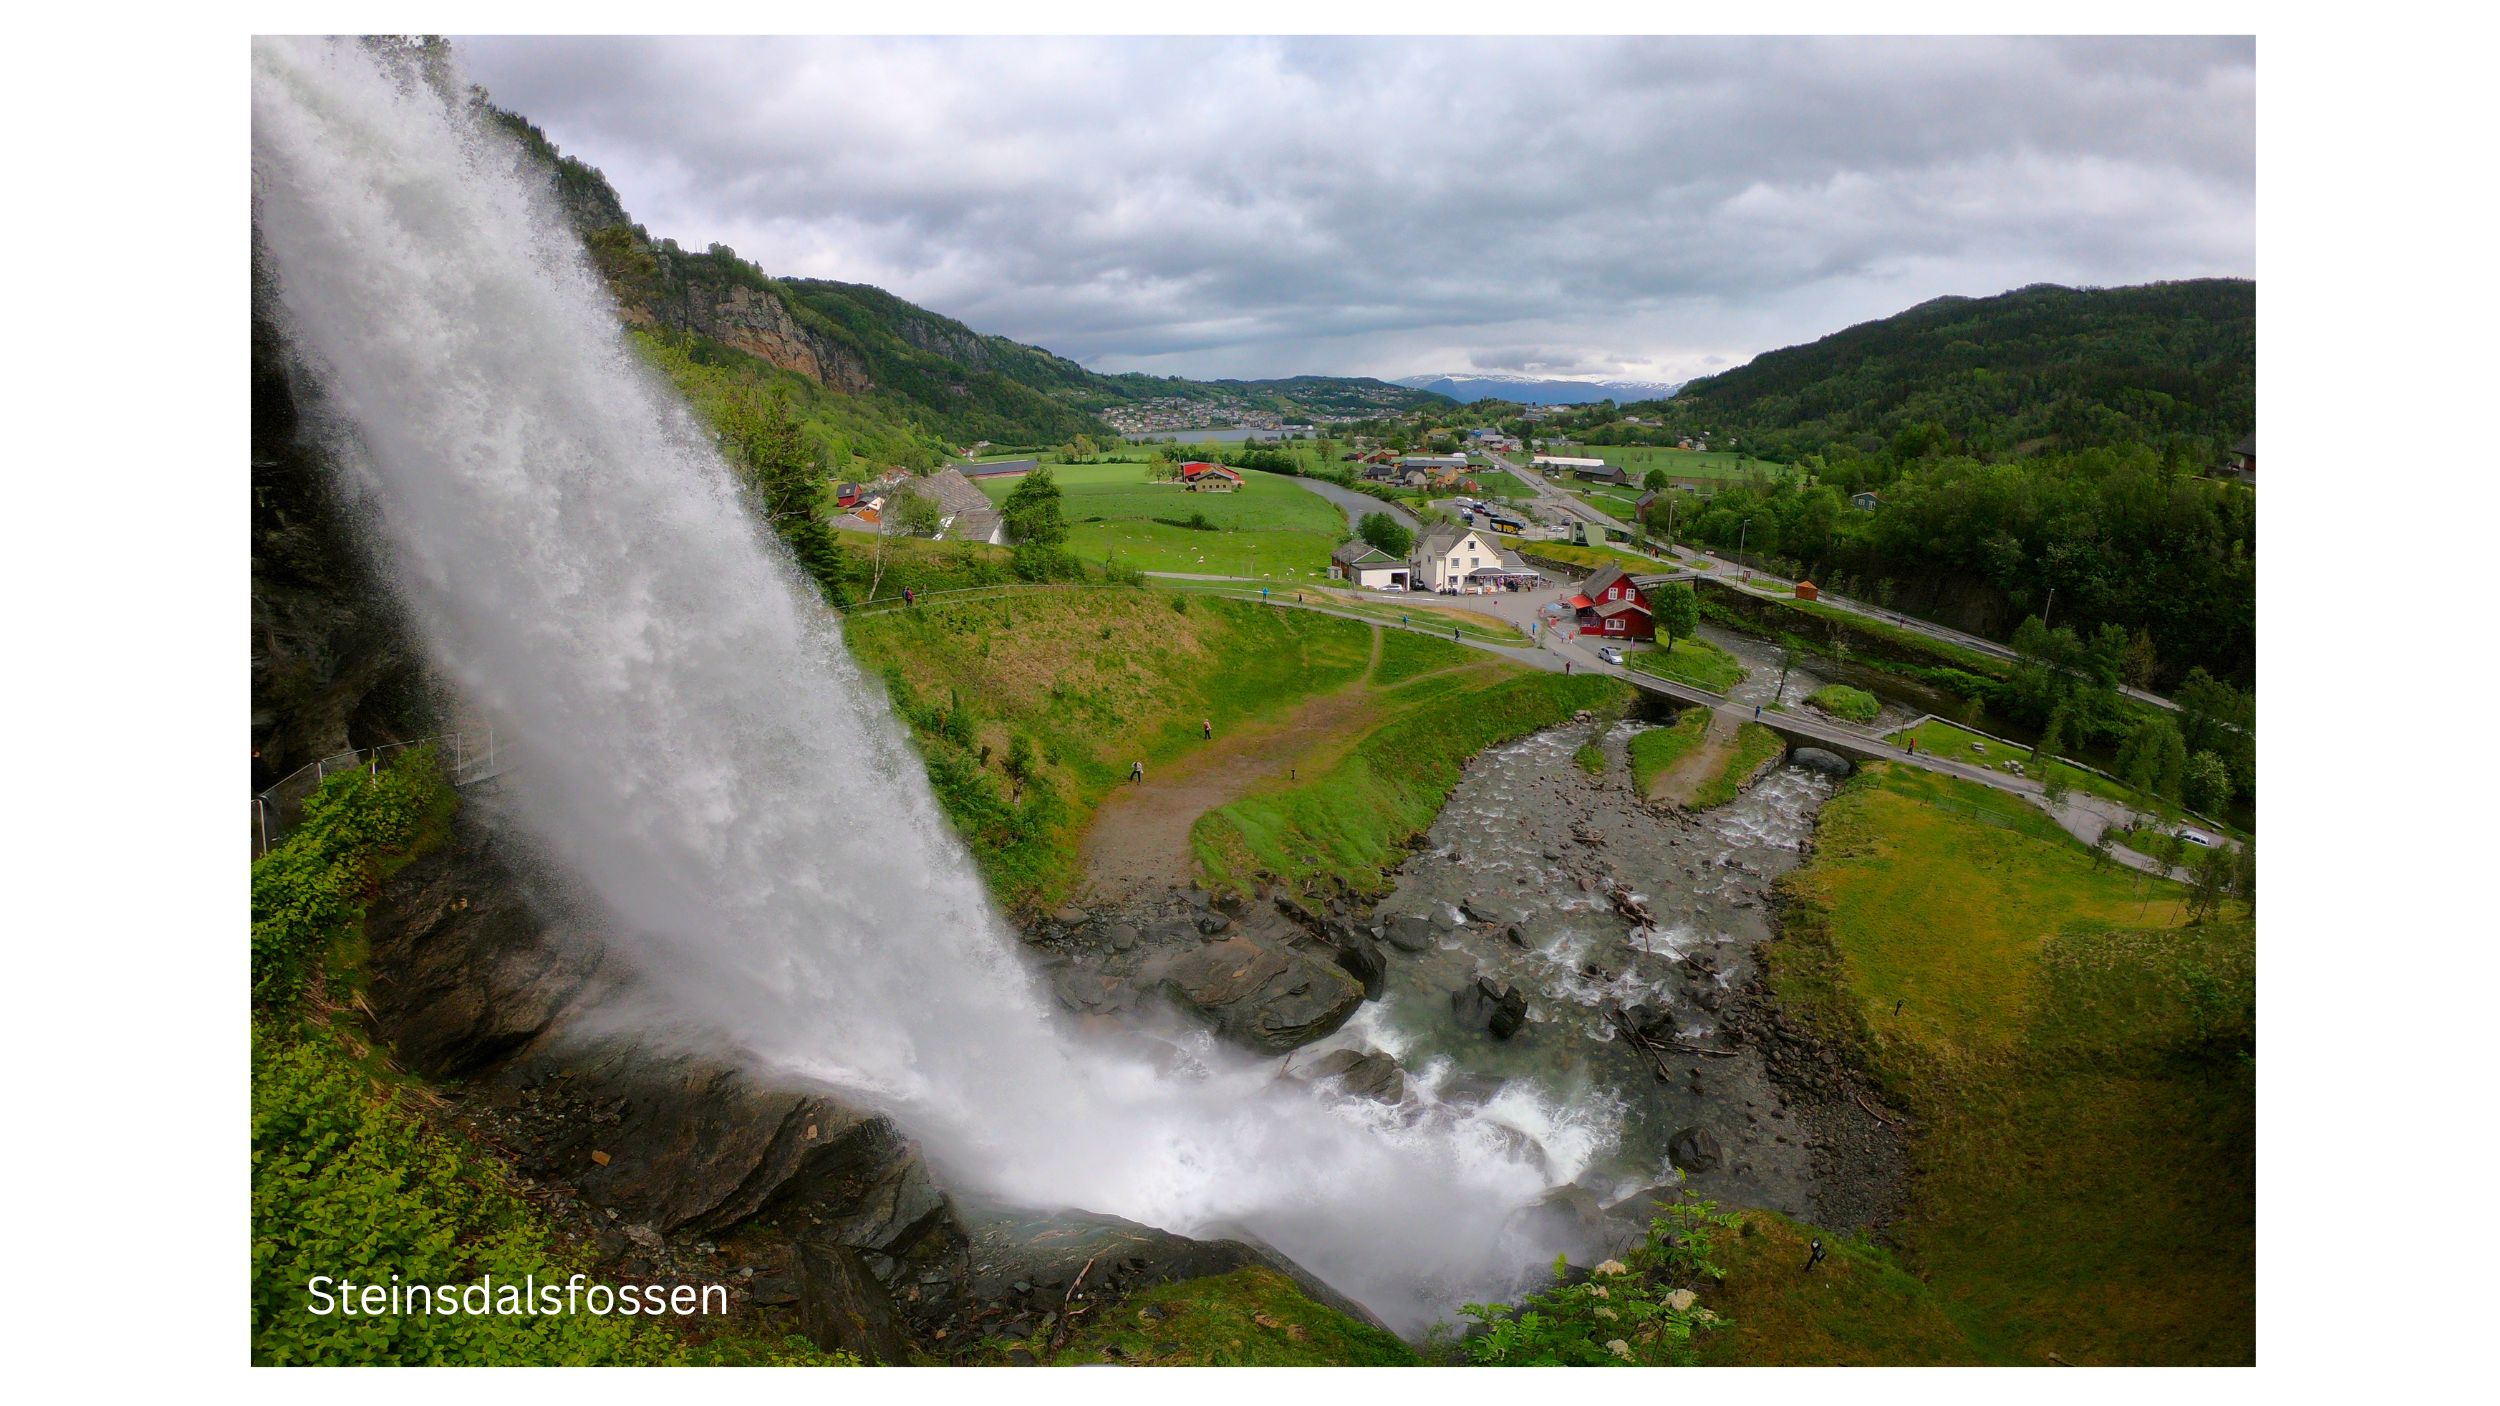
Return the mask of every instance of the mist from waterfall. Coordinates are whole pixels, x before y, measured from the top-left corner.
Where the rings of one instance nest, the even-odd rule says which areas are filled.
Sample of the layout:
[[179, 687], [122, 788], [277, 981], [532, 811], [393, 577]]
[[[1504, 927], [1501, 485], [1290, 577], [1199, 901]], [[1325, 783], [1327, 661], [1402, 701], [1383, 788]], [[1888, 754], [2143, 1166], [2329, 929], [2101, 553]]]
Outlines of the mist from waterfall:
[[846, 653], [836, 619], [763, 524], [702, 426], [633, 352], [607, 291], [517, 144], [411, 65], [352, 41], [258, 40], [252, 54], [253, 185], [257, 234], [291, 346], [320, 383], [344, 483], [437, 668], [475, 709], [528, 749], [509, 804], [519, 824], [611, 917], [610, 937], [689, 1026], [725, 1032], [756, 1058], [841, 1085], [894, 1114], [956, 1181], [1029, 1204], [1106, 1211], [1180, 1231], [1246, 1227], [1407, 1330], [1470, 1297], [1503, 1293], [1555, 1252], [1516, 1215], [1548, 1186], [1492, 1129], [1457, 1117], [1405, 1121], [1380, 1105], [1332, 1101], [1275, 1078], [1273, 1063], [1209, 1052], [1205, 1077], [1167, 1076], [1136, 1054], [1076, 1040], [1031, 976], [874, 681]]

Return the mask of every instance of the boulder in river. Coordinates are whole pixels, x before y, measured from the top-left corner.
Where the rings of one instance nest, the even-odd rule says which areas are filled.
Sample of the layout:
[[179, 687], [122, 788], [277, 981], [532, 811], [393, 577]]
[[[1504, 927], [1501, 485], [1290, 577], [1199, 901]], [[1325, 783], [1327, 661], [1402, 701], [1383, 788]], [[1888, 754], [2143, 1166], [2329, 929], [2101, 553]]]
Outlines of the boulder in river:
[[1688, 1127], [1679, 1130], [1669, 1139], [1668, 1148], [1670, 1160], [1677, 1169], [1690, 1173], [1706, 1173], [1717, 1169], [1724, 1161], [1724, 1149], [1714, 1133], [1704, 1127]]
[[1295, 948], [1243, 932], [1223, 938], [1173, 958], [1162, 968], [1161, 985], [1185, 1006], [1208, 1019], [1222, 1036], [1258, 1050], [1279, 1054], [1325, 1036], [1343, 1025], [1364, 1000], [1364, 986], [1344, 969]]
[[1399, 914], [1388, 919], [1383, 934], [1389, 943], [1402, 951], [1417, 953], [1429, 950], [1435, 945], [1435, 928], [1430, 916], [1418, 914]]
[[1404, 1072], [1393, 1057], [1381, 1052], [1345, 1049], [1329, 1052], [1297, 1072], [1313, 1081], [1329, 1079], [1339, 1079], [1347, 1093], [1391, 1104], [1401, 1102], [1404, 1091]]
[[1332, 940], [1335, 948], [1337, 964], [1360, 983], [1365, 999], [1378, 999], [1385, 988], [1386, 958], [1380, 947], [1368, 938], [1349, 930], [1336, 935]]
[[1506, 985], [1498, 984], [1488, 977], [1481, 977], [1452, 994], [1453, 1012], [1462, 1028], [1489, 1033], [1496, 1039], [1507, 1039], [1521, 1028], [1525, 1021], [1528, 1002], [1524, 994]]

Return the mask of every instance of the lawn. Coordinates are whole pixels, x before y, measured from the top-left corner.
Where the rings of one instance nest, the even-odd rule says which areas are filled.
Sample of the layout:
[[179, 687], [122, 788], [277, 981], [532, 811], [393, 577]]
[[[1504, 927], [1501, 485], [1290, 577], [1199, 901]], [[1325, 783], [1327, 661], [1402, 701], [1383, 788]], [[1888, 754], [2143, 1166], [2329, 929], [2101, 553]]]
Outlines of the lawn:
[[[1279, 610], [1224, 598], [1121, 589], [1034, 590], [963, 597], [853, 618], [845, 630], [850, 648], [872, 672], [892, 671], [905, 693], [899, 697], [944, 803], [1004, 905], [1031, 909], [1061, 900], [1081, 875], [1076, 841], [1100, 797], [1139, 758], [1154, 767], [1198, 743], [1202, 719], [1226, 729], [1359, 680], [1370, 662], [1374, 632], [1369, 625], [1309, 611]], [[1038, 754], [1030, 781], [1019, 789], [1006, 767], [1018, 735]]]
[[1671, 477], [1739, 481], [1756, 474], [1774, 478], [1792, 473], [1790, 466], [1725, 451], [1689, 451], [1666, 447], [1597, 445], [1573, 445], [1567, 448], [1543, 451], [1566, 457], [1598, 458], [1627, 470], [1637, 484], [1651, 468], [1661, 469]]
[[[1320, 606], [1401, 630], [1427, 630], [1436, 635], [1455, 629], [1468, 641], [1514, 646], [1526, 645], [1526, 636], [1514, 626], [1496, 617], [1462, 607], [1441, 605], [1429, 592], [1385, 599], [1354, 594], [1336, 587], [1315, 585], [1269, 587], [1268, 601]], [[1158, 580], [1157, 586], [1197, 594], [1213, 594], [1248, 600], [1260, 600], [1261, 585], [1251, 581]]]
[[2124, 805], [2142, 806], [2145, 802], [2130, 788], [2100, 774], [2060, 762], [2030, 763], [2031, 749], [1979, 734], [1940, 719], [1929, 718], [1902, 736], [1915, 743], [1917, 750], [2000, 771], [2046, 781], [2051, 766], [2070, 789], [2096, 795]]
[[[1343, 511], [1287, 476], [1246, 469], [1242, 487], [1230, 493], [1192, 493], [1174, 483], [1151, 480], [1147, 464], [1117, 462], [1051, 466], [1069, 528], [1068, 549], [1090, 564], [1110, 560], [1140, 570], [1193, 572], [1286, 579], [1325, 578], [1329, 553], [1345, 538]], [[995, 502], [1003, 503], [1022, 479], [982, 480], [977, 485]], [[1178, 525], [1202, 518], [1213, 531]]]
[[1891, 1229], [1905, 1262], [1986, 1360], [2013, 1363], [2247, 1362], [2254, 1359], [2254, 934], [2246, 915], [2178, 928], [2178, 887], [2104, 864], [2032, 807], [2011, 806], [1982, 787], [1892, 764], [1873, 764], [1824, 807], [1811, 863], [1785, 880], [1781, 939], [1766, 949], [1773, 993], [1792, 1018], [1857, 1054], [1916, 1129], [1912, 1207]]
[[1745, 678], [1747, 671], [1732, 653], [1704, 639], [1694, 637], [1676, 641], [1671, 651], [1663, 646], [1634, 649], [1627, 653], [1626, 667], [1661, 678], [1680, 682], [1723, 695]]
[[1860, 723], [1872, 722], [1881, 711], [1881, 703], [1874, 695], [1864, 690], [1841, 684], [1829, 684], [1810, 693], [1805, 701], [1831, 716]]
[[1248, 892], [1266, 875], [1303, 894], [1341, 890], [1372, 897], [1386, 892], [1409, 844], [1426, 830], [1456, 784], [1466, 761], [1484, 749], [1568, 720], [1578, 711], [1619, 712], [1631, 702], [1632, 690], [1617, 680], [1591, 675], [1567, 676], [1489, 660], [1480, 666], [1419, 677], [1378, 694], [1381, 723], [1325, 775], [1256, 792], [1199, 818], [1190, 838], [1209, 889]]
[[1627, 746], [1628, 761], [1637, 789], [1646, 795], [1654, 783], [1703, 740], [1710, 724], [1711, 710], [1703, 707], [1687, 708], [1670, 726], [1645, 729], [1633, 736]]
[[1633, 573], [1657, 573], [1672, 569], [1669, 564], [1609, 547], [1589, 547], [1561, 541], [1533, 541], [1508, 534], [1492, 533], [1491, 537], [1504, 549], [1584, 568], [1591, 571], [1610, 563]]
[[1698, 788], [1692, 802], [1692, 809], [1708, 809], [1736, 799], [1747, 783], [1764, 764], [1784, 754], [1787, 742], [1777, 733], [1757, 723], [1746, 722], [1739, 728], [1735, 746], [1718, 775]]

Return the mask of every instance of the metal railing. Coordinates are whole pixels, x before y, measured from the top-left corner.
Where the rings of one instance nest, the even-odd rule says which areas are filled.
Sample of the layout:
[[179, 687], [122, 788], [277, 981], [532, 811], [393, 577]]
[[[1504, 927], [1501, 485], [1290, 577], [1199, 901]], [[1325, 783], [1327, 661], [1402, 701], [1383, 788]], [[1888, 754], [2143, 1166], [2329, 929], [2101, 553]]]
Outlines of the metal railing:
[[353, 768], [375, 773], [386, 758], [411, 748], [433, 745], [440, 749], [447, 774], [455, 786], [486, 780], [509, 768], [512, 756], [492, 728], [458, 731], [339, 752], [304, 765], [251, 798], [256, 854], [265, 854], [301, 820], [303, 806], [329, 776]]

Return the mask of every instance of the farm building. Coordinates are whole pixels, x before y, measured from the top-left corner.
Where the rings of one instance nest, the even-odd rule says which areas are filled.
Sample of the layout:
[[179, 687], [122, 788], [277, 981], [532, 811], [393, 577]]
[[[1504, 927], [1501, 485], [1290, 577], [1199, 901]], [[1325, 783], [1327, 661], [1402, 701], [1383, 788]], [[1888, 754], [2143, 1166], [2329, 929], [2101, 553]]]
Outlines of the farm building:
[[1182, 465], [1179, 480], [1188, 492], [1230, 492], [1240, 487], [1243, 481], [1240, 472], [1227, 466], [1212, 463], [1193, 461]]
[[1409, 564], [1385, 553], [1363, 540], [1354, 538], [1332, 551], [1329, 577], [1366, 589], [1404, 588], [1408, 584], [1410, 572]]
[[1794, 597], [1799, 600], [1812, 601], [1819, 599], [1819, 589], [1814, 583], [1808, 580], [1801, 580], [1795, 583], [1793, 590]]
[[1038, 460], [1033, 458], [1021, 458], [987, 463], [967, 463], [954, 466], [966, 477], [972, 479], [985, 479], [1022, 476], [1038, 468]]
[[1872, 490], [1854, 493], [1850, 500], [1853, 507], [1861, 511], [1874, 512], [1880, 503], [1879, 495]]
[[941, 511], [941, 524], [934, 535], [938, 540], [979, 542], [997, 544], [1003, 541], [1003, 517], [984, 493], [952, 465], [911, 483], [912, 491], [935, 502]]

